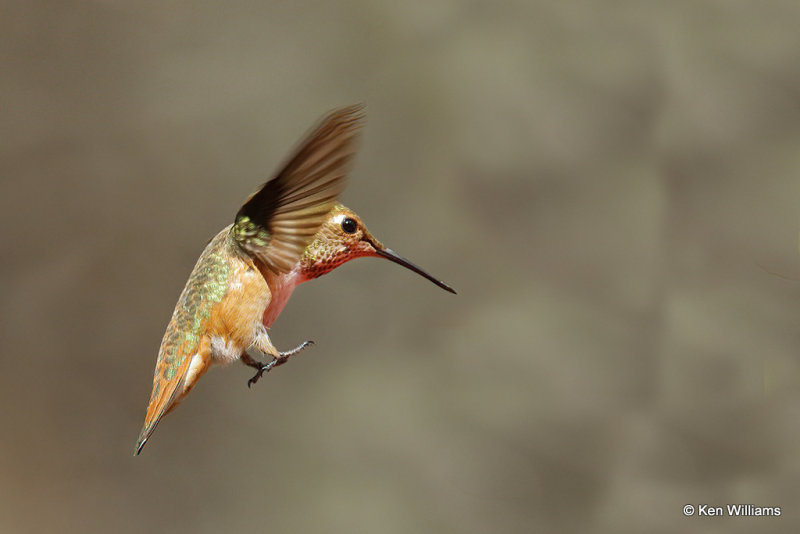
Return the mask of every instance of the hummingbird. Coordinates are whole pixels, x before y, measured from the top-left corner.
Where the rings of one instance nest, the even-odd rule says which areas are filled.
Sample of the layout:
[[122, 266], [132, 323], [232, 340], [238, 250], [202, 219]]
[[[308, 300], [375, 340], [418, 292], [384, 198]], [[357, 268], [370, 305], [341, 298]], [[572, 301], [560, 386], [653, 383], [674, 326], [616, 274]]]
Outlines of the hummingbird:
[[[243, 204], [232, 223], [210, 240], [196, 263], [180, 296], [161, 343], [155, 368], [153, 386], [144, 422], [133, 454], [139, 454], [162, 418], [181, 402], [211, 365], [226, 365], [238, 360], [257, 371], [247, 382], [249, 388], [265, 374], [314, 342], [307, 340], [287, 351], [278, 351], [269, 339], [268, 330], [280, 314], [297, 285], [324, 275], [344, 263], [359, 257], [382, 257], [410, 269], [451, 293], [457, 293], [452, 288], [386, 247], [370, 233], [358, 215], [338, 202], [355, 154], [357, 137], [364, 120], [362, 105], [338, 109], [324, 117], [299, 145], [281, 169]], [[248, 349], [269, 358], [264, 363], [251, 356]]]

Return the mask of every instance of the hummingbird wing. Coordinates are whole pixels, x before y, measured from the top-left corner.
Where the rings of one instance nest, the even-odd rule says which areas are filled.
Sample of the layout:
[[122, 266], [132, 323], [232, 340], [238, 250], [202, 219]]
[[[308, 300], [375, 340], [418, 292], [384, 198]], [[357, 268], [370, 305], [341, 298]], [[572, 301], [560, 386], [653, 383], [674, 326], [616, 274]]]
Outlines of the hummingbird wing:
[[356, 137], [363, 120], [362, 105], [356, 105], [337, 110], [327, 115], [305, 139], [277, 175], [251, 196], [238, 212], [232, 234], [240, 246], [276, 274], [289, 272], [295, 267], [303, 252], [327, 217], [344, 188], [346, 175], [349, 170], [355, 153]]

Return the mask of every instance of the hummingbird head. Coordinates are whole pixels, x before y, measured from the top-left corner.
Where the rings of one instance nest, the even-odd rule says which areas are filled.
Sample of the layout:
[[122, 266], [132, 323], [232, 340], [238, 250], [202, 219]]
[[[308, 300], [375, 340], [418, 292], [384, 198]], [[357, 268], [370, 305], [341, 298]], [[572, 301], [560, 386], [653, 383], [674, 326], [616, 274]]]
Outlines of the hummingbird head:
[[457, 293], [450, 286], [436, 279], [423, 270], [386, 247], [371, 234], [356, 213], [338, 203], [331, 211], [326, 222], [322, 225], [312, 241], [306, 248], [300, 262], [301, 270], [306, 280], [319, 277], [346, 262], [359, 257], [383, 257], [407, 268], [426, 278], [438, 286], [452, 293]]

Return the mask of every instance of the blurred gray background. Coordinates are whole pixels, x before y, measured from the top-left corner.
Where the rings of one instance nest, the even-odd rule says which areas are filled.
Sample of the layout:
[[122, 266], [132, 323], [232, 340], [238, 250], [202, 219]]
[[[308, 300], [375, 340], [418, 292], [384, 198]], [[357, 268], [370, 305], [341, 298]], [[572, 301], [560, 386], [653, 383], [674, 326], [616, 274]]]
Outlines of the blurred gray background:
[[[800, 4], [793, 2], [668, 1], [660, 2], [137, 2], [3, 2], [0, 20], [0, 249], [2, 370], [0, 380], [0, 532], [33, 532], [432, 532], [797, 532], [800, 523], [800, 284], [766, 272], [800, 279]], [[271, 174], [304, 132], [328, 109], [365, 101], [369, 120], [344, 201], [361, 215], [377, 238], [460, 290], [454, 297], [388, 261], [360, 259], [298, 290], [271, 332], [276, 346], [286, 349], [309, 337], [318, 344], [247, 390], [248, 368], [212, 369], [179, 409], [165, 418], [140, 458], [131, 455], [149, 397], [157, 348], [180, 291], [206, 240], [231, 221], [240, 203]], [[751, 519], [683, 517], [683, 504], [782, 506], [781, 518]]]

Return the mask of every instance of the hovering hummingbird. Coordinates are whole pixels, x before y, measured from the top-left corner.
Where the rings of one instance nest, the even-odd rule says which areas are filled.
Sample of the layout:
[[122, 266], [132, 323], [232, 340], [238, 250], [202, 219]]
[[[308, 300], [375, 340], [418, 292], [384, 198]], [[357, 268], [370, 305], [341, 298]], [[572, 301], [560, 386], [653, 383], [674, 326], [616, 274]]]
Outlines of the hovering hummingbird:
[[[279, 352], [270, 341], [267, 331], [279, 315], [298, 284], [314, 279], [355, 258], [370, 256], [383, 257], [414, 271], [453, 294], [453, 289], [387, 248], [371, 235], [357, 214], [337, 202], [355, 153], [355, 141], [364, 117], [360, 106], [351, 106], [332, 112], [307, 136], [281, 170], [246, 201], [237, 214], [234, 223], [224, 228], [208, 244], [198, 260], [182, 292], [162, 340], [156, 365], [152, 392], [134, 454], [139, 454], [162, 417], [178, 405], [212, 364], [228, 364], [237, 360], [257, 370], [247, 385], [255, 384], [263, 374], [314, 342], [307, 340], [289, 351]], [[251, 347], [271, 359], [265, 363], [255, 360], [247, 351]]]

